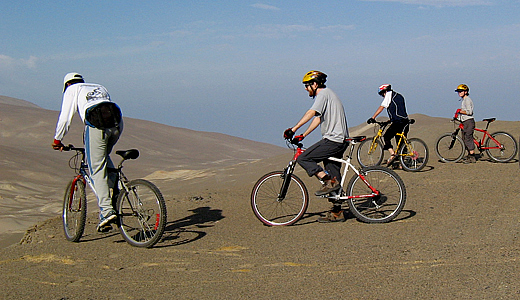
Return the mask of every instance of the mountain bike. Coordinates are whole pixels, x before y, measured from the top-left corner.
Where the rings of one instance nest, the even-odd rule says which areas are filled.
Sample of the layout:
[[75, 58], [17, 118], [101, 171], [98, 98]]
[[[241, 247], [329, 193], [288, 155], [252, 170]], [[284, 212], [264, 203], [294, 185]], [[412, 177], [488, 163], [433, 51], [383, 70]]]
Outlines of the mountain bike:
[[[429, 157], [429, 150], [425, 142], [418, 138], [407, 138], [404, 131], [396, 134], [399, 138], [395, 152], [404, 170], [414, 172], [422, 170], [427, 164]], [[373, 138], [367, 139], [361, 142], [357, 150], [357, 160], [362, 167], [375, 166], [380, 165], [383, 160], [384, 154], [382, 136], [385, 129], [392, 121], [378, 122], [374, 122], [379, 125], [379, 129], [377, 133]], [[409, 119], [407, 126], [415, 123], [415, 119]]]
[[[518, 151], [517, 142], [513, 136], [506, 132], [500, 131], [489, 134], [488, 130], [490, 123], [494, 122], [497, 118], [488, 118], [483, 120], [486, 124], [485, 129], [481, 129], [475, 128], [475, 131], [481, 132], [483, 134], [482, 138], [478, 140], [473, 136], [473, 141], [480, 153], [485, 152], [494, 162], [509, 162], [515, 157]], [[436, 152], [441, 161], [446, 162], [458, 162], [463, 158], [466, 148], [462, 139], [459, 133], [464, 127], [458, 116], [458, 112], [456, 112], [454, 117], [451, 121], [458, 125], [456, 129], [450, 133], [445, 133], [439, 137], [436, 143]]]
[[[399, 215], [405, 204], [406, 198], [406, 189], [403, 181], [395, 172], [385, 167], [379, 166], [368, 167], [358, 170], [351, 164], [351, 160], [355, 144], [365, 140], [364, 136], [350, 137], [346, 139], [350, 144], [346, 159], [330, 157], [329, 160], [340, 162], [345, 166], [342, 175], [341, 186], [344, 187], [347, 173], [350, 168], [355, 173], [345, 187], [336, 192], [318, 197], [327, 198], [331, 203], [343, 205], [346, 203], [349, 209], [358, 220], [368, 223], [384, 223], [392, 220]], [[256, 217], [264, 224], [270, 226], [277, 226], [292, 225], [302, 218], [307, 209], [309, 201], [308, 191], [304, 183], [294, 172], [296, 160], [305, 150], [302, 143], [292, 140], [287, 140], [287, 146], [295, 151], [293, 158], [283, 171], [276, 171], [265, 174], [254, 185], [251, 195], [251, 206]]]
[[[115, 151], [122, 158], [117, 168], [107, 170], [117, 174], [117, 186], [112, 193], [112, 201], [118, 217], [116, 223], [122, 236], [130, 245], [138, 247], [152, 247], [160, 240], [165, 229], [167, 218], [166, 205], [160, 190], [152, 183], [143, 179], [128, 180], [122, 170], [124, 160], [137, 159], [139, 155], [139, 151], [135, 149]], [[64, 197], [62, 216], [65, 238], [70, 241], [78, 242], [84, 233], [87, 211], [86, 186], [87, 182], [96, 195], [96, 191], [91, 179], [85, 157], [85, 149], [70, 145], [63, 148], [64, 151], [76, 151], [69, 161], [70, 168], [75, 170], [77, 175], [68, 183]]]

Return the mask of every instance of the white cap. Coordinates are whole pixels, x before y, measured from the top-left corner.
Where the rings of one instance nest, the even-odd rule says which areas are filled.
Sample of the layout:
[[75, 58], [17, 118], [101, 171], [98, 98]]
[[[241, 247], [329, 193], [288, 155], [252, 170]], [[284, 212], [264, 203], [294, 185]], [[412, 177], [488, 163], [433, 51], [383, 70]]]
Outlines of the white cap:
[[66, 83], [72, 80], [84, 80], [84, 79], [81, 74], [80, 74], [76, 72], [73, 72], [66, 74], [64, 78], [64, 88], [63, 90], [64, 92], [67, 86]]

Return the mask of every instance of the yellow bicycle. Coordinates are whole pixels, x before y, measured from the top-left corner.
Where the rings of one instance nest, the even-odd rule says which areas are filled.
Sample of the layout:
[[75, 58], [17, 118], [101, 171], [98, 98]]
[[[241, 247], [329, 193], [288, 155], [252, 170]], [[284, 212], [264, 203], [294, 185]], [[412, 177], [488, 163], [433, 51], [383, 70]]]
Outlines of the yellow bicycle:
[[[407, 138], [404, 133], [404, 128], [403, 132], [395, 134], [400, 137], [395, 151], [403, 169], [407, 171], [415, 172], [419, 171], [425, 167], [428, 161], [429, 155], [429, 151], [425, 142], [418, 138]], [[376, 121], [375, 123], [380, 127], [375, 137], [367, 139], [359, 144], [357, 151], [357, 160], [362, 167], [366, 167], [379, 165], [383, 160], [384, 155], [382, 138], [384, 129], [392, 122], [390, 121], [380, 122]], [[415, 119], [410, 119], [406, 126], [415, 123]]]

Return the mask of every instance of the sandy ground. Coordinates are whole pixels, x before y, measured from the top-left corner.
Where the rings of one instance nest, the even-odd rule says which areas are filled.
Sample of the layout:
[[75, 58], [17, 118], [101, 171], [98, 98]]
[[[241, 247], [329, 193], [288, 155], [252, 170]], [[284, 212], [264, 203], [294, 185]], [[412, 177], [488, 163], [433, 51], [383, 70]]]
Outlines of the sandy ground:
[[[366, 224], [350, 216], [344, 223], [322, 224], [315, 220], [330, 207], [326, 200], [312, 197], [306, 216], [292, 227], [268, 227], [256, 219], [250, 208], [250, 192], [256, 180], [269, 171], [282, 169], [292, 157], [289, 153], [262, 159], [250, 159], [251, 151], [241, 142], [234, 141], [245, 150], [233, 155], [242, 157], [231, 164], [211, 164], [211, 156], [199, 161], [188, 156], [190, 149], [185, 149], [179, 162], [173, 154], [167, 157], [168, 149], [179, 149], [170, 144], [154, 157], [151, 150], [126, 170], [130, 178], [144, 177], [153, 181], [165, 195], [168, 211], [168, 223], [162, 240], [153, 249], [140, 249], [128, 245], [117, 231], [101, 234], [94, 232], [97, 223], [95, 208], [90, 212], [85, 234], [78, 244], [64, 240], [59, 212], [64, 179], [70, 177], [70, 173], [58, 174], [54, 168], [67, 162], [68, 154], [56, 159], [56, 153], [49, 151], [8, 148], [4, 142], [19, 135], [15, 127], [10, 128], [0, 109], [3, 128], [0, 137], [0, 181], [1, 225], [5, 232], [0, 237], [0, 299], [317, 299], [520, 299], [519, 200], [519, 161], [503, 164], [490, 162], [485, 156], [474, 165], [439, 163], [434, 151], [434, 141], [441, 133], [452, 130], [452, 125], [445, 119], [417, 116], [420, 121], [410, 130], [410, 136], [423, 138], [430, 148], [430, 160], [423, 172], [413, 173], [396, 170], [406, 184], [408, 195], [406, 206], [395, 221], [385, 224]], [[490, 131], [506, 130], [518, 136], [519, 122], [495, 122]], [[305, 181], [311, 194], [319, 185], [315, 179], [308, 178], [299, 167], [296, 173]], [[352, 134], [373, 133], [373, 127], [362, 125], [352, 129]], [[136, 135], [122, 142], [122, 146], [143, 141], [144, 136]], [[219, 157], [217, 161], [234, 161], [231, 155]], [[35, 173], [23, 168], [30, 163]], [[35, 218], [43, 220], [34, 225]]]
[[[273, 228], [264, 226], [254, 217], [249, 205], [249, 193], [257, 177], [271, 169], [280, 169], [290, 158], [289, 154], [259, 163], [247, 163], [224, 170], [230, 175], [225, 184], [209, 177], [196, 179], [177, 189], [171, 180], [155, 180], [167, 198], [169, 220], [163, 240], [151, 249], [134, 248], [125, 243], [117, 231], [106, 234], [95, 234], [96, 219], [91, 214], [84, 238], [78, 243], [67, 242], [63, 237], [59, 216], [30, 228], [23, 242], [0, 250], [1, 280], [8, 283], [0, 287], [2, 298], [91, 299], [158, 299], [163, 298], [198, 299], [312, 299], [317, 298], [378, 299], [520, 299], [519, 207], [518, 163], [498, 164], [483, 160], [471, 165], [439, 163], [434, 154], [424, 172], [414, 173], [397, 171], [407, 184], [408, 198], [405, 209], [395, 221], [385, 224], [363, 224], [351, 216], [345, 223], [323, 224], [316, 222], [318, 215], [330, 207], [325, 200], [313, 197], [307, 215], [294, 226]], [[318, 183], [308, 178], [299, 169], [298, 174], [307, 181], [310, 192], [318, 187]]]
[[[18, 240], [28, 228], [36, 223], [58, 215], [60, 211], [64, 188], [75, 173], [69, 167], [69, 160], [74, 153], [53, 151], [50, 145], [53, 139], [56, 120], [59, 112], [43, 109], [29, 102], [0, 95], [0, 245], [6, 245]], [[194, 176], [211, 177], [214, 181], [222, 177], [218, 172], [218, 168], [253, 161], [286, 152], [284, 148], [217, 133], [196, 131], [125, 117], [125, 127], [123, 135], [116, 146], [115, 150], [137, 148], [141, 151], [138, 160], [125, 163], [125, 170], [135, 178], [147, 177], [151, 179], [160, 178], [181, 181], [188, 181]], [[73, 121], [69, 132], [63, 142], [81, 146], [83, 127], [77, 116]], [[115, 164], [119, 161], [117, 155], [111, 154]]]

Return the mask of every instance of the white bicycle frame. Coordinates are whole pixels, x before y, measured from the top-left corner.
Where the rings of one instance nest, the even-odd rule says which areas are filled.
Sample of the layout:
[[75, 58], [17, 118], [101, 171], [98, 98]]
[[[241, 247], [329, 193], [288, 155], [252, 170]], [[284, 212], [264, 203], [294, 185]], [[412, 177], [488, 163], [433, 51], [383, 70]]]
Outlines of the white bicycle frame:
[[372, 194], [349, 196], [341, 196], [342, 193], [324, 197], [326, 198], [336, 200], [346, 200], [356, 198], [376, 197], [380, 193], [370, 185], [362, 173], [357, 170], [354, 165], [351, 164], [352, 156], [355, 146], [358, 142], [355, 141], [355, 138], [348, 138], [346, 139], [350, 144], [349, 148], [349, 153], [346, 158], [347, 159], [342, 159], [334, 157], [328, 157], [329, 160], [342, 163], [345, 167], [343, 171], [341, 182], [341, 186], [344, 187], [345, 182], [347, 173], [350, 167], [363, 181], [372, 191]]

